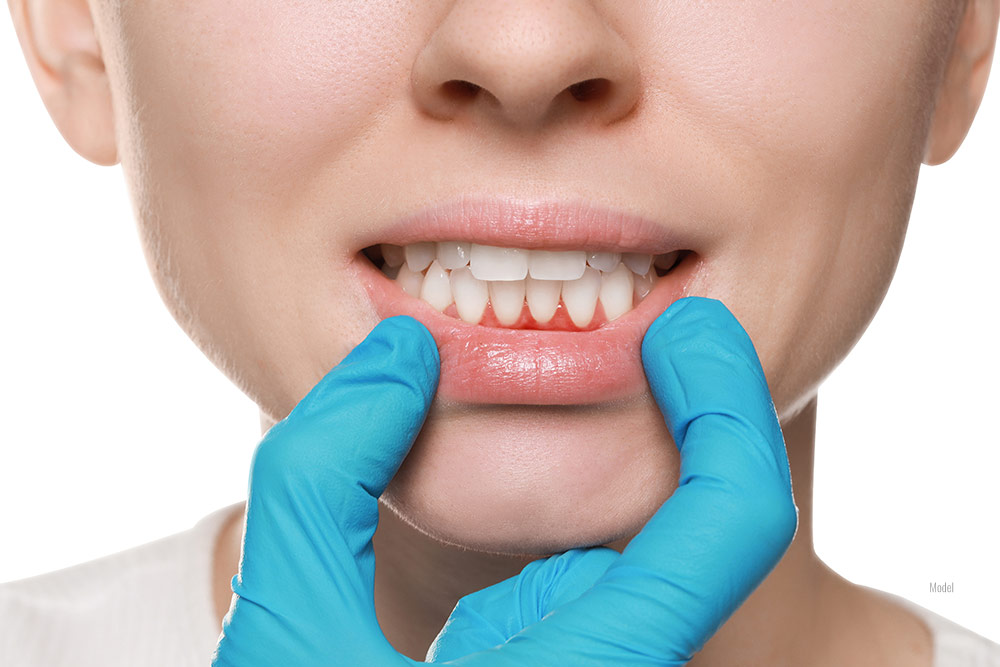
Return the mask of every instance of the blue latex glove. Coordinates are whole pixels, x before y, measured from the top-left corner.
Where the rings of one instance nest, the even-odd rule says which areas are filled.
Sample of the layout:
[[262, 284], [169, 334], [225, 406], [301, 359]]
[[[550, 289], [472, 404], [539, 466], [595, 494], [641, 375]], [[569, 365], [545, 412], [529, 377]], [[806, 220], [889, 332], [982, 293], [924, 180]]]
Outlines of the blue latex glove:
[[[681, 485], [621, 554], [605, 548], [576, 549], [528, 564], [520, 575], [463, 598], [431, 648], [428, 661], [461, 665], [684, 665], [778, 563], [795, 534], [797, 519], [784, 443], [765, 378], [749, 336], [724, 305], [715, 299], [688, 297], [674, 303], [649, 327], [641, 347], [647, 378], [681, 454]], [[377, 522], [377, 500], [400, 464], [421, 427], [437, 385], [440, 361], [433, 338], [417, 320], [404, 316], [385, 319], [282, 420], [267, 432], [254, 454], [240, 571], [233, 581], [234, 598], [213, 662], [213, 666], [419, 665], [396, 652], [378, 628], [373, 599], [375, 561], [371, 541]]]

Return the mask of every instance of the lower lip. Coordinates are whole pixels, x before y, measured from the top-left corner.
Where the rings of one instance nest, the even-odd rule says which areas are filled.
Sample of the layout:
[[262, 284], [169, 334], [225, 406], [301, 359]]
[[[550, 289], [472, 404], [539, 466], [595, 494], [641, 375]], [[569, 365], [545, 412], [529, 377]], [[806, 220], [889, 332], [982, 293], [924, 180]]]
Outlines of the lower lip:
[[501, 328], [475, 325], [444, 315], [422, 300], [409, 296], [360, 253], [351, 264], [368, 292], [380, 319], [407, 314], [424, 324], [437, 342], [441, 360], [441, 372], [437, 395], [441, 400], [478, 404], [583, 405], [631, 399], [646, 393], [648, 388], [641, 362], [641, 343], [645, 332], [658, 315], [685, 294], [688, 284], [700, 262], [698, 255], [689, 252], [681, 263], [659, 279], [654, 288], [634, 309], [597, 329], [576, 332]]

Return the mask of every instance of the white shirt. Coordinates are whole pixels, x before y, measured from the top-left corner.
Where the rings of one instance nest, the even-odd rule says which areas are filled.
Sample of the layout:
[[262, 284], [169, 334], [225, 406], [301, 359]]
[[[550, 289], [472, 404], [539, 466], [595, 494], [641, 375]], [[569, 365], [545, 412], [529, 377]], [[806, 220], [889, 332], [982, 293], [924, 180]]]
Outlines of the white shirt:
[[[241, 502], [214, 511], [188, 530], [137, 547], [57, 571], [25, 579], [0, 584], [0, 665], [7, 667], [208, 667], [221, 631], [212, 596], [212, 561], [216, 539], [226, 519], [243, 506]], [[908, 608], [925, 621], [934, 639], [934, 667], [1000, 667], [1000, 645], [904, 598], [878, 591]]]

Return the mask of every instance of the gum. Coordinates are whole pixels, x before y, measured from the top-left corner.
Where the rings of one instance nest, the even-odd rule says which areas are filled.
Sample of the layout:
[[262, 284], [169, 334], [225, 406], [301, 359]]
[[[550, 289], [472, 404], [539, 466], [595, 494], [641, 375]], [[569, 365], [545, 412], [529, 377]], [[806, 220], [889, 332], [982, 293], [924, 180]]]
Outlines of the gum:
[[[587, 327], [578, 328], [572, 321], [564, 304], [560, 301], [551, 320], [543, 324], [534, 319], [530, 312], [526, 302], [517, 321], [510, 325], [501, 324], [493, 311], [492, 304], [488, 302], [478, 326], [513, 329], [553, 330], [576, 331], [588, 331], [599, 328], [608, 321], [599, 299], [593, 317]], [[446, 315], [458, 319], [457, 308], [453, 302], [442, 312]]]

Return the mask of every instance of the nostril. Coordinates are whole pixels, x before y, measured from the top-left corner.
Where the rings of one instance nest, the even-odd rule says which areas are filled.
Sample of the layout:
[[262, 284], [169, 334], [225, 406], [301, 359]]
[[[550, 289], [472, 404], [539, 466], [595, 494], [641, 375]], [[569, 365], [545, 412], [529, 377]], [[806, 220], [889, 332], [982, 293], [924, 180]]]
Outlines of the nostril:
[[608, 79], [602, 78], [591, 78], [572, 85], [568, 88], [571, 95], [578, 101], [588, 101], [605, 95], [610, 88], [611, 83]]
[[471, 82], [463, 80], [450, 80], [445, 82], [441, 85], [442, 91], [446, 96], [452, 99], [464, 100], [474, 98], [481, 89], [481, 87]]

